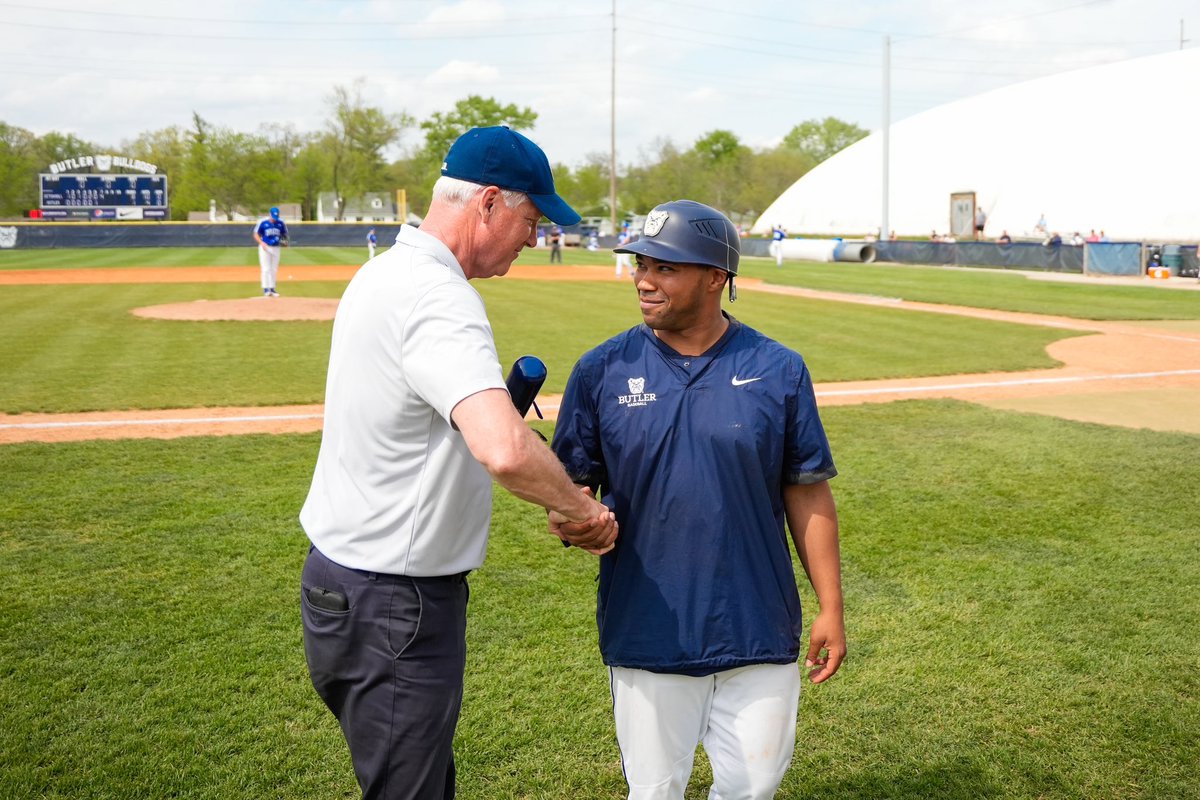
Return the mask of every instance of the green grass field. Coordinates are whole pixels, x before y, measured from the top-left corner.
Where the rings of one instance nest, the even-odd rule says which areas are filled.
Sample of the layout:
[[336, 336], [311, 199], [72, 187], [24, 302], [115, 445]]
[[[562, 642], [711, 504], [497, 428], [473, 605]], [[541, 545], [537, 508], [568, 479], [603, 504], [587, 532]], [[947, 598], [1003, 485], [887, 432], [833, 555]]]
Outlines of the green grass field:
[[943, 267], [884, 264], [818, 263], [787, 263], [781, 268], [765, 259], [748, 259], [741, 273], [774, 283], [831, 291], [865, 294], [922, 302], [1105, 320], [1200, 319], [1200, 293], [1170, 290], [1163, 287], [1136, 286], [1108, 283], [1102, 278], [1090, 279], [1086, 282], [1060, 282], [1031, 279], [1022, 274], [997, 270], [971, 270]]
[[[185, 322], [132, 317], [130, 309], [164, 303], [251, 296], [257, 287], [245, 284], [114, 284], [73, 286], [6, 286], [0, 294], [0, 395], [0, 410], [11, 413], [322, 402], [331, 322]], [[915, 314], [892, 309], [831, 303], [746, 292], [731, 310], [736, 316], [803, 352], [818, 381], [1025, 369], [1052, 366], [1044, 345], [1067, 334], [1061, 331], [933, 314]], [[526, 352], [542, 356], [550, 370], [546, 391], [561, 391], [575, 359], [593, 344], [640, 321], [633, 290], [627, 282], [545, 282], [496, 280], [476, 282], [487, 302], [504, 365]], [[280, 284], [287, 295], [339, 297], [345, 284], [296, 282]]]
[[[833, 800], [1018, 798], [1144, 800], [1200, 798], [1200, 635], [1200, 548], [1192, 487], [1200, 484], [1199, 437], [1104, 427], [944, 401], [826, 408], [822, 413], [841, 474], [833, 482], [841, 517], [850, 657], [835, 679], [802, 694], [796, 757], [778, 797]], [[0, 799], [261, 798], [320, 800], [357, 796], [348, 756], [337, 726], [307, 683], [298, 610], [298, 578], [307, 543], [295, 517], [309, 486], [319, 434], [0, 446], [0, 578], [7, 606], [0, 642]], [[472, 578], [467, 695], [456, 744], [461, 799], [621, 798], [624, 789], [594, 622], [595, 560], [548, 537], [541, 511], [497, 491], [488, 561]], [[251, 295], [249, 283], [141, 286], [5, 286], [0, 292], [0, 409], [14, 411], [320, 401], [328, 347], [329, 323], [174, 323], [134, 319], [127, 310], [152, 303]], [[805, 353], [817, 381], [1046, 366], [1042, 347], [1060, 331], [745, 292], [731, 311]], [[526, 351], [543, 355], [558, 388], [579, 351], [638, 320], [630, 286], [613, 282], [566, 284], [498, 280], [481, 282], [504, 362]], [[1027, 281], [1042, 294], [1027, 301], [1064, 314], [1077, 301], [1053, 284]], [[295, 283], [288, 293], [337, 297], [342, 284]], [[708, 768], [701, 755], [687, 798], [706, 797]], [[931, 286], [951, 287], [965, 272], [932, 270]]]
[[[1120, 430], [990, 411], [950, 401], [829, 409], [824, 415], [841, 473], [834, 482], [842, 521], [850, 658], [833, 682], [804, 690], [795, 760], [780, 798], [1186, 798], [1199, 796], [1200, 641], [1195, 633], [1200, 581], [1193, 501], [1184, 489], [1200, 481], [1195, 437]], [[297, 579], [307, 545], [294, 517], [308, 487], [318, 435], [10, 446], [0, 450], [6, 480], [0, 486], [0, 573], [8, 607], [1, 651], [0, 798], [351, 798], [354, 782], [338, 727], [309, 687], [300, 642]], [[596, 562], [580, 551], [565, 551], [543, 531], [542, 513], [499, 493], [488, 563], [472, 577], [468, 693], [457, 742], [461, 798], [622, 798], [605, 672], [597, 656], [592, 608]], [[700, 758], [689, 798], [703, 798], [707, 768]]]
[[[1062, 283], [1029, 279], [1022, 274], [1000, 270], [968, 270], [944, 267], [874, 264], [789, 262], [779, 269], [770, 258], [744, 257], [740, 274], [774, 283], [824, 290], [898, 298], [906, 300], [1102, 320], [1200, 319], [1200, 293], [1107, 283], [1101, 277], [1085, 283]], [[132, 266], [256, 266], [255, 250], [248, 248], [117, 248], [93, 250], [0, 250], [0, 270]], [[366, 255], [363, 248], [296, 248], [285, 251], [283, 265], [314, 265], [360, 264]], [[569, 265], [613, 265], [612, 253], [568, 248], [564, 257]], [[548, 250], [523, 251], [518, 264], [548, 265]]]

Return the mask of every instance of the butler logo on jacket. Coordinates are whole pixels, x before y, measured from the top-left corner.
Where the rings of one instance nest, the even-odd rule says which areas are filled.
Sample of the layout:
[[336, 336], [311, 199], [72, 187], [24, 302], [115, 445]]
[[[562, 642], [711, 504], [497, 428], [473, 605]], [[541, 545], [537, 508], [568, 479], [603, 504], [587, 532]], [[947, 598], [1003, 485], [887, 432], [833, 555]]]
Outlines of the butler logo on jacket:
[[627, 382], [630, 393], [629, 395], [618, 395], [618, 405], [637, 406], [643, 406], [657, 399], [655, 393], [644, 393], [646, 379], [643, 376], [638, 378], [629, 378]]

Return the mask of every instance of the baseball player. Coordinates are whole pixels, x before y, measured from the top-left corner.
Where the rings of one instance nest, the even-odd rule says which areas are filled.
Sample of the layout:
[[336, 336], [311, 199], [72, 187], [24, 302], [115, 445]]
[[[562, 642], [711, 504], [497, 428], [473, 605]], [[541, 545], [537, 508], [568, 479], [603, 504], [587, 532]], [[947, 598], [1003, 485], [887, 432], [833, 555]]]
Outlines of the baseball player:
[[772, 228], [772, 241], [769, 250], [770, 254], [775, 258], [777, 266], [782, 266], [783, 261], [782, 244], [783, 240], [786, 239], [786, 233], [784, 229], [781, 225], [777, 224]]
[[627, 221], [623, 224], [621, 232], [618, 238], [617, 248], [614, 252], [616, 253], [616, 260], [615, 275], [619, 280], [627, 270], [631, 276], [633, 273], [632, 258], [629, 252], [621, 249], [633, 241], [634, 238], [632, 234], [629, 222]]
[[[700, 203], [684, 200], [660, 204], [648, 216], [640, 239], [622, 248], [636, 256], [634, 279], [644, 322], [583, 354], [566, 385], [552, 446], [574, 481], [597, 492], [621, 522], [621, 538], [600, 563], [597, 615], [601, 655], [609, 668], [617, 735], [631, 800], [682, 800], [698, 743], [704, 743], [714, 779], [709, 798], [773, 798], [793, 755], [801, 674], [797, 666], [802, 632], [801, 608], [784, 522], [819, 601], [805, 663], [814, 684], [836, 673], [846, 653], [836, 509], [828, 481], [837, 473], [816, 408], [811, 377], [801, 356], [721, 311], [721, 295], [727, 288], [733, 301], [740, 247], [735, 227], [722, 213]], [[552, 512], [549, 530], [565, 536], [575, 529]]]
[[276, 287], [276, 280], [280, 258], [280, 248], [288, 245], [288, 231], [286, 225], [279, 215], [279, 209], [273, 206], [269, 211], [269, 216], [259, 221], [253, 231], [253, 236], [258, 245], [263, 295], [267, 297], [279, 297]]
[[373, 226], [369, 231], [366, 238], [368, 249], [368, 260], [375, 257], [377, 241], [376, 229]]

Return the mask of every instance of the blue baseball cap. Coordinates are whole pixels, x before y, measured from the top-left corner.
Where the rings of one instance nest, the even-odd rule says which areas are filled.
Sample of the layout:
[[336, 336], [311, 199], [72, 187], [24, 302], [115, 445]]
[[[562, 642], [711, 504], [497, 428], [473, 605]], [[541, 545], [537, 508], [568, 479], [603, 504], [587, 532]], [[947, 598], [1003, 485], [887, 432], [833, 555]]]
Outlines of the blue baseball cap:
[[555, 191], [551, 169], [547, 157], [538, 145], [522, 135], [504, 126], [471, 129], [458, 138], [451, 147], [442, 165], [441, 175], [484, 185], [490, 185], [527, 194], [536, 207], [550, 220], [561, 225], [575, 225], [582, 218]]
[[269, 213], [272, 218], [279, 218], [279, 210], [276, 206], [269, 209]]

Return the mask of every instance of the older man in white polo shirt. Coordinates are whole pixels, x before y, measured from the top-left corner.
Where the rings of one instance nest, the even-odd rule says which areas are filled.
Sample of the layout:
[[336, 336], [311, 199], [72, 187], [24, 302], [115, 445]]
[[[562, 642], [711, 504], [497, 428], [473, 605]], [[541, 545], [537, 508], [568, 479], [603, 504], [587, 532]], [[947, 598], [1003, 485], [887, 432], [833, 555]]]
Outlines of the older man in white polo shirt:
[[519, 497], [587, 524], [587, 531], [571, 542], [597, 554], [610, 550], [618, 532], [611, 512], [574, 486], [554, 456], [519, 417], [507, 392], [483, 301], [468, 280], [505, 274], [522, 249], [535, 243], [537, 224], [543, 215], [558, 224], [574, 224], [580, 217], [556, 194], [547, 157], [531, 140], [502, 126], [469, 130], [450, 148], [427, 215], [419, 229], [404, 225], [393, 247], [361, 268], [347, 288], [336, 314], [327, 381], [324, 432], [310, 492], [299, 517], [312, 545], [301, 577], [305, 654], [314, 687], [341, 723], [364, 798], [449, 798], [454, 796], [453, 737], [462, 700], [468, 572], [483, 563], [490, 519], [493, 479]]

